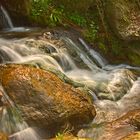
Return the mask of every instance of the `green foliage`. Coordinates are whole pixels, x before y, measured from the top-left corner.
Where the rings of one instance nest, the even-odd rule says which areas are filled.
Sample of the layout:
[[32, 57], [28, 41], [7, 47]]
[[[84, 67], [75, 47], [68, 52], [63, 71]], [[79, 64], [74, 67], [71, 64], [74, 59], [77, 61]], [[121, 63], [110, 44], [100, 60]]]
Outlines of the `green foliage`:
[[56, 140], [63, 140], [64, 139], [63, 136], [64, 138], [63, 134], [59, 133], [56, 135]]
[[99, 27], [96, 25], [94, 21], [90, 21], [92, 22], [88, 25], [86, 26], [88, 26], [86, 32], [84, 33], [87, 40], [90, 41], [94, 41], [96, 39]]
[[114, 54], [115, 55], [120, 55], [122, 51], [121, 52], [122, 47], [121, 43], [115, 38], [111, 38], [111, 47], [112, 51]]
[[52, 0], [33, 0], [32, 3], [32, 9], [31, 13], [32, 19], [33, 19], [38, 22], [40, 23], [41, 22], [42, 24], [55, 25], [59, 23], [61, 23], [61, 19], [63, 14], [63, 9], [57, 8], [52, 6]]
[[51, 1], [52, 0], [32, 0], [32, 9], [31, 13], [33, 17], [39, 16], [43, 13], [47, 12], [49, 5]]
[[101, 50], [105, 53], [107, 53], [107, 48], [104, 43], [100, 42], [99, 43], [98, 45]]
[[76, 24], [82, 27], [86, 26], [87, 22], [87, 21], [84, 16], [79, 15], [81, 14], [75, 13], [71, 13], [69, 14], [68, 15], [68, 19], [72, 21]]
[[55, 25], [58, 23], [62, 23], [62, 21], [63, 9], [52, 9], [51, 13], [50, 14], [50, 18], [49, 16], [50, 20], [50, 24]]

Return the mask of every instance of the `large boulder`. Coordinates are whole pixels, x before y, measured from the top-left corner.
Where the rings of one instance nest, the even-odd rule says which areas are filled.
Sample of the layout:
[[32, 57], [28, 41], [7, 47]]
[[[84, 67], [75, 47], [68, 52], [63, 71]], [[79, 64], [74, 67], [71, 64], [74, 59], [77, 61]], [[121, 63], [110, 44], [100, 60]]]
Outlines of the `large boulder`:
[[116, 34], [118, 37], [122, 39], [127, 41], [134, 40], [139, 40], [140, 38], [140, 26], [139, 28], [140, 20], [140, 10], [139, 3], [138, 1], [126, 0], [107, 0], [105, 6], [105, 12], [108, 22], [110, 25], [112, 29]]
[[70, 123], [73, 125], [88, 123], [94, 118], [95, 114], [95, 110], [89, 98], [82, 93], [82, 92], [63, 82], [55, 75], [53, 73], [36, 68], [31, 66], [23, 65], [18, 65], [10, 64], [8, 65], [1, 65], [0, 68], [0, 74], [2, 85], [4, 89], [10, 98], [18, 107], [22, 113], [22, 115], [24, 119], [30, 126], [41, 127], [51, 127], [55, 126], [55, 128], [61, 124]]

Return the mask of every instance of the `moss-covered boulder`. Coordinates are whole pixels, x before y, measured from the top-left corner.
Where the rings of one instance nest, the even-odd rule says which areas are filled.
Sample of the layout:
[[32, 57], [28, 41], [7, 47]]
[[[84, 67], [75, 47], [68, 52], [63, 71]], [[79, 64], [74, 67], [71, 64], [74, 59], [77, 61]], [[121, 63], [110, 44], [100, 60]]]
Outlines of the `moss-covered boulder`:
[[138, 1], [126, 0], [107, 0], [105, 4], [105, 11], [108, 23], [109, 23], [112, 29], [116, 34], [118, 37], [124, 40], [140, 40], [140, 26], [139, 28], [140, 20], [140, 10], [139, 3]]
[[21, 65], [17, 65], [11, 64], [9, 65], [1, 65], [0, 68], [0, 78], [2, 82], [3, 83], [1, 83], [6, 92], [14, 103], [18, 106], [22, 113], [22, 115], [24, 119], [30, 126], [41, 127], [51, 127], [55, 126], [56, 129], [58, 124], [59, 127], [61, 125], [59, 124], [64, 124], [68, 122], [75, 126], [76, 125], [80, 124], [89, 123], [94, 118], [95, 114], [95, 110], [89, 98], [85, 96], [82, 92], [76, 89], [70, 85], [66, 84], [60, 80], [57, 76], [50, 72], [29, 66]]

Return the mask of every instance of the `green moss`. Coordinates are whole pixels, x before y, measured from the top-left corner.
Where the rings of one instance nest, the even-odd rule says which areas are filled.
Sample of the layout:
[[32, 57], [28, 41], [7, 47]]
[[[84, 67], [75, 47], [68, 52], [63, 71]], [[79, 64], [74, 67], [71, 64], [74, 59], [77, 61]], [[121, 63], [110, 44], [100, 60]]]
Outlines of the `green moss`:
[[107, 48], [104, 43], [100, 42], [99, 42], [98, 46], [100, 50], [106, 54], [107, 52]]
[[130, 54], [129, 57], [132, 63], [137, 64], [135, 65], [140, 65], [140, 57], [135, 55], [136, 54], [131, 55], [133, 54]]
[[82, 27], [85, 27], [87, 23], [87, 21], [85, 17], [76, 12], [74, 13], [69, 13], [67, 14], [67, 18], [76, 24]]

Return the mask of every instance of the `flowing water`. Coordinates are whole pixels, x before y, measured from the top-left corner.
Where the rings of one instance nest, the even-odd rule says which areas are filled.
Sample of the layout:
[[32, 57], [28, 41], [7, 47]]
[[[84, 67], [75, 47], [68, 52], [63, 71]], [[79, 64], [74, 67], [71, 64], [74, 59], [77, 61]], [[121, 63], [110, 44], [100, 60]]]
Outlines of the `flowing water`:
[[[93, 123], [99, 123], [105, 121], [109, 121], [120, 116], [128, 110], [128, 111], [139, 107], [139, 101], [136, 97], [140, 94], [139, 89], [140, 84], [139, 79], [136, 78], [127, 71], [127, 68], [134, 69], [139, 71], [140, 69], [139, 67], [133, 67], [125, 65], [120, 67], [116, 66], [108, 70], [98, 67], [98, 65], [105, 67], [109, 67], [105, 62], [103, 66], [104, 59], [102, 57], [97, 62], [97, 60], [100, 55], [97, 56], [95, 52], [95, 57], [91, 58], [85, 51], [81, 49], [82, 47], [74, 43], [71, 39], [66, 37], [63, 37], [58, 40], [58, 45], [52, 41], [45, 40], [24, 38], [22, 39], [9, 39], [9, 40], [1, 38], [0, 41], [0, 63], [7, 63], [30, 64], [34, 64], [45, 69], [51, 68], [59, 71], [63, 73], [68, 77], [77, 82], [85, 84], [90, 90], [90, 94], [92, 94], [94, 99], [94, 104], [98, 111]], [[2, 124], [1, 128], [10, 133], [13, 133], [10, 131], [17, 132], [9, 137], [19, 140], [23, 140], [20, 137], [30, 136], [26, 140], [30, 139], [30, 137], [35, 136], [34, 140], [38, 139], [34, 130], [26, 125], [22, 123], [17, 121], [17, 118], [13, 118], [19, 114], [17, 108], [10, 102], [12, 110], [4, 109], [3, 112], [1, 123]], [[75, 61], [73, 58], [73, 54], [69, 52], [69, 49], [73, 50], [76, 54], [77, 59]], [[86, 66], [82, 68], [78, 66], [78, 61], [82, 64]], [[11, 101], [6, 95], [5, 100]], [[127, 102], [129, 102], [129, 107], [126, 106]], [[16, 110], [17, 113], [15, 115], [13, 110]], [[13, 130], [13, 124], [17, 124], [16, 125]], [[62, 46], [60, 42], [64, 42]], [[120, 83], [120, 87], [116, 86]], [[135, 90], [135, 94], [131, 93]], [[131, 100], [132, 96], [135, 100]], [[105, 112], [106, 116], [103, 115]], [[2, 123], [8, 124], [6, 125]], [[8, 128], [9, 130], [5, 130]], [[1, 92], [4, 93], [4, 91]], [[108, 92], [108, 94], [105, 93]]]
[[4, 28], [14, 28], [13, 24], [10, 17], [8, 13], [2, 5], [0, 7], [0, 12], [1, 10], [0, 15], [1, 22]]
[[[89, 92], [93, 97], [95, 107], [97, 111], [97, 114], [93, 122], [94, 123], [100, 123], [106, 121], [110, 121], [121, 116], [128, 111], [139, 108], [140, 104], [140, 77], [136, 76], [131, 72], [129, 70], [140, 72], [140, 67], [133, 67], [125, 64], [117, 65], [110, 65], [107, 60], [102, 57], [99, 53], [92, 49], [87, 45], [83, 39], [79, 38], [79, 44], [75, 43], [68, 37], [63, 36], [58, 39], [47, 39], [26, 38], [18, 39], [14, 38], [12, 39], [8, 39], [0, 38], [0, 63], [3, 64], [11, 63], [24, 64], [33, 64], [37, 66], [47, 70], [49, 68], [61, 72], [74, 81], [84, 84], [89, 90]], [[8, 133], [10, 136], [9, 138], [12, 140], [39, 140], [40, 138], [34, 129], [29, 127], [26, 122], [23, 121], [20, 112], [15, 104], [10, 99], [4, 90], [2, 86], [0, 86], [0, 91], [3, 95], [2, 102], [6, 105], [2, 109], [0, 124], [0, 129], [4, 132]], [[9, 17], [8, 19], [8, 15], [4, 8], [1, 5], [1, 14], [7, 19], [6, 24], [8, 28], [14, 28]], [[96, 131], [96, 134], [90, 137], [95, 137], [98, 133]], [[101, 135], [101, 129], [99, 133]]]
[[19, 110], [14, 103], [8, 96], [4, 90], [2, 86], [0, 86], [0, 91], [3, 95], [2, 100], [4, 106], [2, 108], [2, 112], [0, 120], [0, 130], [5, 133], [9, 135], [10, 135], [9, 140], [39, 140], [40, 138], [37, 134], [34, 129], [29, 127], [27, 123], [25, 121], [24, 122], [22, 118]]

